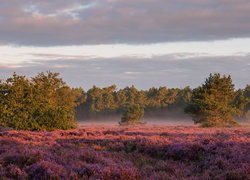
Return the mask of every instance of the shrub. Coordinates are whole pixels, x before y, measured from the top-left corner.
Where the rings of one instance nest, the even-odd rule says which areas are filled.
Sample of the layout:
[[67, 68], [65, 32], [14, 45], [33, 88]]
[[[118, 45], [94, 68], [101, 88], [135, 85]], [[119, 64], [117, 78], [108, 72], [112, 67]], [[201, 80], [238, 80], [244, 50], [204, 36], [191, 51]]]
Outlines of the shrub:
[[52, 162], [42, 160], [42, 161], [36, 163], [28, 167], [27, 170], [29, 178], [30, 179], [64, 179], [69, 176], [68, 175], [67, 170], [62, 166]]
[[144, 110], [140, 105], [136, 104], [134, 105], [129, 106], [122, 116], [120, 124], [138, 124], [143, 123], [139, 120], [143, 117], [144, 113]]
[[19, 167], [24, 167], [28, 165], [34, 164], [35, 162], [39, 161], [41, 157], [39, 156], [41, 155], [30, 155], [32, 154], [28, 155], [29, 154], [21, 155], [23, 154], [19, 155], [15, 154], [14, 155], [8, 156], [7, 155], [4, 159], [4, 165], [7, 166], [13, 164]]
[[[22, 180], [27, 179], [27, 173], [23, 171], [18, 167], [14, 165], [12, 165], [12, 164], [8, 166], [7, 169], [6, 176], [11, 179], [17, 179]], [[4, 177], [3, 179], [5, 179]]]

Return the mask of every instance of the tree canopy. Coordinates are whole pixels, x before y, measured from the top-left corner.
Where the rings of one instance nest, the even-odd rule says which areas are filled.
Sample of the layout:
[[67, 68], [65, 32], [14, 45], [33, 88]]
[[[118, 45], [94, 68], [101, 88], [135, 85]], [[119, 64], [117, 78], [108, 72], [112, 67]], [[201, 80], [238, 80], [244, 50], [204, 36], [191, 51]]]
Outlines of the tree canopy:
[[135, 125], [136, 124], [140, 124], [141, 122], [141, 120], [140, 120], [143, 116], [144, 115], [144, 111], [142, 107], [138, 104], [134, 104], [132, 105], [127, 108], [122, 116], [120, 124], [122, 125], [125, 124], [131, 124]]
[[234, 85], [230, 76], [222, 76], [216, 72], [215, 74], [211, 74], [201, 86], [193, 90], [193, 92], [189, 106], [186, 108], [186, 112], [190, 113], [193, 117], [194, 122], [202, 125], [203, 126], [233, 126], [237, 124], [233, 117], [239, 113], [238, 109], [234, 103], [234, 101], [236, 94], [234, 90]]
[[59, 79], [59, 73], [54, 73], [48, 72], [46, 73], [39, 73], [36, 77], [29, 79], [24, 76], [19, 76], [15, 74], [11, 77], [4, 81], [1, 81], [0, 86], [0, 126], [6, 127], [10, 127], [15, 129], [34, 130], [38, 130], [45, 129], [49, 130], [54, 129], [67, 129], [76, 127], [75, 114], [75, 108], [78, 104], [82, 102], [82, 95], [83, 93], [82, 89], [73, 89], [66, 85], [60, 77]]

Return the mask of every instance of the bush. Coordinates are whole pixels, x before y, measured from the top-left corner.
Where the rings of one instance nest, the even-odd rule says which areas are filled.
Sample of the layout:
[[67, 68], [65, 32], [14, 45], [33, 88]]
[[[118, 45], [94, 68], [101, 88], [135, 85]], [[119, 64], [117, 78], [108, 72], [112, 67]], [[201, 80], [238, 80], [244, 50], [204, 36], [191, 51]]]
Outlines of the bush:
[[140, 105], [136, 104], [134, 105], [132, 105], [127, 108], [122, 117], [121, 120], [120, 124], [122, 125], [125, 124], [139, 124], [143, 123], [139, 120], [143, 117], [144, 113], [144, 110]]
[[58, 73], [46, 72], [48, 73], [39, 73], [36, 77], [29, 79], [24, 76], [19, 76], [15, 74], [11, 77], [4, 81], [0, 81], [0, 126], [12, 128], [20, 130], [39, 130], [44, 129], [48, 130], [57, 129], [67, 129], [76, 127], [75, 116], [75, 109], [77, 105], [80, 101], [79, 97], [81, 97], [83, 92], [81, 89], [73, 89], [68, 86], [63, 82]]

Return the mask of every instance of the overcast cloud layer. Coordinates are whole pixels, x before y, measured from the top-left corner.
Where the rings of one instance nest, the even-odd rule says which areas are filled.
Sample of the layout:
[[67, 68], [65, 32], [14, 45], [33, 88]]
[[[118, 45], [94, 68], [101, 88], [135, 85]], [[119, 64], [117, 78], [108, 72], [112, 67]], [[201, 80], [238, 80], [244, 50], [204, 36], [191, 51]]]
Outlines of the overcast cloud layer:
[[51, 1], [47, 0], [0, 0], [0, 44], [13, 44], [38, 46], [94, 44], [119, 43], [137, 44], [180, 41], [187, 41], [214, 40], [234, 38], [250, 37], [250, 0], [70, 0], [55, 0]]
[[[67, 60], [59, 56], [57, 60], [50, 61], [45, 59], [52, 58], [45, 55], [38, 55], [42, 60], [19, 64], [19, 67], [4, 66], [0, 66], [0, 77], [6, 77], [10, 75], [15, 71], [20, 74], [29, 76], [33, 76], [42, 71], [50, 70], [56, 72], [60, 72], [65, 81], [70, 85], [76, 87], [81, 86], [85, 89], [88, 89], [94, 85], [103, 87], [115, 84], [120, 88], [134, 84], [140, 89], [146, 89], [153, 86], [157, 87], [161, 86], [174, 87], [183, 87], [187, 86], [196, 87], [200, 85], [204, 82], [206, 77], [211, 73], [219, 72], [227, 75], [231, 75], [237, 88], [244, 88], [249, 83], [250, 61], [250, 55], [242, 56], [207, 57], [197, 58], [181, 58], [181, 54], [177, 55], [160, 56], [151, 58], [116, 58], [94, 59], [89, 60], [82, 57], [73, 57]], [[55, 54], [54, 59], [57, 58]]]

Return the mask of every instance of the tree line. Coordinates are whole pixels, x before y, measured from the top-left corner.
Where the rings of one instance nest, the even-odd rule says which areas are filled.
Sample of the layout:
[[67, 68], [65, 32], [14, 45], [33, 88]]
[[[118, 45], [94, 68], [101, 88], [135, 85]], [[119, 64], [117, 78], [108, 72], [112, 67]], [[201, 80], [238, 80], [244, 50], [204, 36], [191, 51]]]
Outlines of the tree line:
[[[118, 114], [122, 116], [122, 122], [126, 119], [132, 119], [138, 121], [142, 114], [152, 114], [157, 115], [161, 114], [167, 118], [167, 112], [174, 110], [176, 113], [180, 113], [184, 112], [192, 116], [195, 123], [199, 123], [203, 126], [232, 126], [237, 125], [236, 117], [238, 119], [250, 118], [250, 85], [248, 85], [243, 89], [235, 89], [234, 85], [232, 82], [231, 76], [221, 75], [218, 73], [210, 74], [209, 76], [202, 85], [194, 89], [192, 89], [188, 86], [182, 89], [176, 88], [158, 87], [160, 88], [153, 87], [147, 90], [138, 90], [133, 86], [118, 90], [115, 85], [103, 88], [101, 88], [94, 86], [85, 93], [85, 99], [87, 100], [78, 107], [78, 113], [84, 117], [102, 117], [106, 114]], [[126, 118], [123, 114], [127, 112], [129, 118]], [[133, 116], [138, 114], [137, 119]]]
[[184, 89], [161, 87], [157, 88], [153, 87], [148, 90], [139, 90], [134, 86], [126, 87], [122, 89], [117, 90], [117, 86], [113, 85], [108, 87], [102, 88], [94, 86], [85, 93], [84, 92], [84, 97], [85, 101], [77, 108], [79, 117], [84, 118], [95, 117], [99, 115], [101, 116], [107, 114], [119, 114], [125, 111], [129, 107], [133, 105], [138, 105], [143, 108], [147, 112], [159, 112], [164, 111], [168, 109], [175, 108], [179, 108], [183, 109], [190, 100], [192, 94], [192, 90], [188, 87], [182, 88]]
[[153, 87], [147, 90], [139, 90], [134, 86], [127, 87], [118, 90], [115, 85], [102, 88], [94, 86], [86, 92], [81, 88], [71, 88], [60, 78], [58, 73], [47, 72], [43, 72], [32, 78], [29, 78], [15, 74], [11, 77], [0, 81], [0, 126], [18, 129], [36, 130], [45, 129], [67, 129], [76, 127], [76, 116], [80, 119], [117, 114], [122, 116], [121, 122], [129, 121], [133, 119], [133, 122], [137, 122], [144, 114], [162, 114], [167, 116], [166, 112], [172, 110], [176, 110], [190, 114], [195, 122], [205, 126], [232, 126], [237, 124], [234, 118], [248, 118], [250, 107], [250, 86], [248, 85], [243, 89], [235, 89], [230, 76], [215, 74], [211, 74], [202, 85], [194, 89], [189, 87], [181, 88]]

